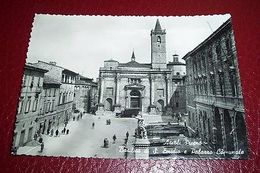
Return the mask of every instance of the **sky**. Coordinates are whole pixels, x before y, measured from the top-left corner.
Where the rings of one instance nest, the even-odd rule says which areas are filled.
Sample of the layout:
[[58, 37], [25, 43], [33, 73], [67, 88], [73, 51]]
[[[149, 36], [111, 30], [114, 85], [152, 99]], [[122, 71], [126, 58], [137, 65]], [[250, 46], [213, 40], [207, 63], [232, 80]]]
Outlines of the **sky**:
[[155, 26], [156, 20], [159, 19], [162, 28], [166, 30], [166, 48], [167, 62], [172, 60], [172, 54], [178, 54], [180, 61], [184, 61], [180, 58], [193, 49], [204, 40], [224, 22], [231, 17], [229, 14], [223, 15], [193, 16], [166, 17], [158, 16], [151, 16], [147, 17], [137, 16], [76, 16], [54, 15], [36, 14], [34, 18], [33, 26], [27, 54], [27, 62], [36, 62], [39, 60], [47, 62], [54, 61], [58, 65], [90, 78], [98, 78], [99, 68], [104, 65], [105, 60], [113, 59], [123, 63], [130, 62], [132, 51], [135, 51], [136, 61], [142, 63], [151, 63], [151, 47], [150, 32]]

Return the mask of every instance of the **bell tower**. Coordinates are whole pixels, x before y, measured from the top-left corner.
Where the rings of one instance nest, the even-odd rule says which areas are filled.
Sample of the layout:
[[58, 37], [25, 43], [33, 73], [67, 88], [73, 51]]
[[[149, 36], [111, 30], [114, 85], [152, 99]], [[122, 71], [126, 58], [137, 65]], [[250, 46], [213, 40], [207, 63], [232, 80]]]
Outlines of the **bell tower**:
[[158, 68], [163, 69], [167, 68], [166, 61], [166, 33], [165, 29], [162, 29], [160, 24], [159, 19], [157, 19], [155, 27], [155, 29], [151, 30], [151, 35], [150, 33], [151, 39], [151, 58], [152, 68]]

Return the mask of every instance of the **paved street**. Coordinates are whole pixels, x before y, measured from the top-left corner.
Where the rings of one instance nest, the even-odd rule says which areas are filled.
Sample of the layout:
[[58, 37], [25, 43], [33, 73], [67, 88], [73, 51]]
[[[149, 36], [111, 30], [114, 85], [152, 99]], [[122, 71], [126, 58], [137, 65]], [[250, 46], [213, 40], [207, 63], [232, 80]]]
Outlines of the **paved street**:
[[[56, 156], [86, 157], [121, 158], [125, 158], [125, 152], [119, 152], [119, 146], [123, 145], [127, 130], [129, 133], [128, 148], [132, 147], [132, 143], [134, 142], [134, 136], [133, 138], [134, 131], [137, 126], [137, 120], [133, 118], [115, 118], [109, 115], [99, 117], [94, 115], [89, 114], [85, 114], [81, 120], [77, 121], [70, 121], [67, 127], [71, 132], [67, 135], [61, 135], [58, 137], [50, 137], [46, 135], [43, 136], [45, 146], [43, 151], [44, 152], [40, 153], [40, 146], [32, 147], [27, 146], [19, 148], [17, 154], [35, 155]], [[108, 138], [109, 142], [109, 148], [103, 148], [104, 138]], [[113, 140], [112, 138], [115, 133], [117, 138], [115, 144], [113, 144]], [[111, 125], [106, 125], [106, 120], [111, 118]], [[134, 154], [129, 153], [127, 158], [132, 158]], [[94, 129], [92, 127], [92, 122], [96, 123]], [[61, 126], [60, 130], [63, 128]]]

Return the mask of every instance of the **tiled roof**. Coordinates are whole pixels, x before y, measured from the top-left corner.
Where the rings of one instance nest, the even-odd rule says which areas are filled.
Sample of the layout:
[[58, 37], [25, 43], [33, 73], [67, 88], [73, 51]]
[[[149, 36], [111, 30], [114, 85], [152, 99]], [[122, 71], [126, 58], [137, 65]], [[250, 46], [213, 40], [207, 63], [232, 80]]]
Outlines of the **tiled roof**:
[[36, 64], [30, 63], [25, 63], [25, 68], [28, 69], [39, 71], [43, 72], [44, 73], [48, 72], [48, 70], [43, 68], [38, 67]]

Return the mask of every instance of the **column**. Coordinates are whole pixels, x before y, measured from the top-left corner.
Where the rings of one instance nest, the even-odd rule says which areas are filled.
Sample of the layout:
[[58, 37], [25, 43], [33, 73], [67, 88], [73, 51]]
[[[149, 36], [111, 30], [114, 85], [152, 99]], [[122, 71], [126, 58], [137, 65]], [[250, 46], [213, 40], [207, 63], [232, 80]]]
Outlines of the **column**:
[[236, 112], [234, 111], [229, 111], [231, 118], [231, 122], [232, 126], [233, 134], [234, 148], [236, 152], [238, 149], [238, 144], [237, 135], [236, 120], [235, 122], [236, 118]]
[[117, 78], [117, 74], [116, 72], [114, 80], [115, 86], [115, 91], [114, 100], [114, 104], [118, 103], [117, 102], [117, 95], [118, 87], [117, 89], [118, 85]]
[[168, 86], [168, 82], [167, 73], [165, 77], [165, 81], [166, 95], [166, 102], [165, 106], [168, 106], [168, 98], [169, 96], [168, 93], [169, 95], [168, 90], [169, 92]]
[[155, 101], [154, 98], [154, 84], [155, 80], [153, 76], [151, 79], [151, 101], [153, 105]]
[[150, 96], [149, 101], [150, 99], [150, 105], [152, 105], [152, 80], [151, 75], [150, 73], [149, 79], [150, 89], [149, 87], [150, 91]]
[[100, 95], [100, 101], [98, 102], [102, 103], [103, 101], [103, 92], [104, 88], [103, 90], [104, 84], [104, 78], [103, 77], [99, 78], [101, 79], [100, 88], [100, 92], [101, 90]]
[[120, 104], [119, 97], [119, 84], [121, 79], [120, 76], [117, 75], [116, 88], [117, 88], [116, 91], [116, 104]]

